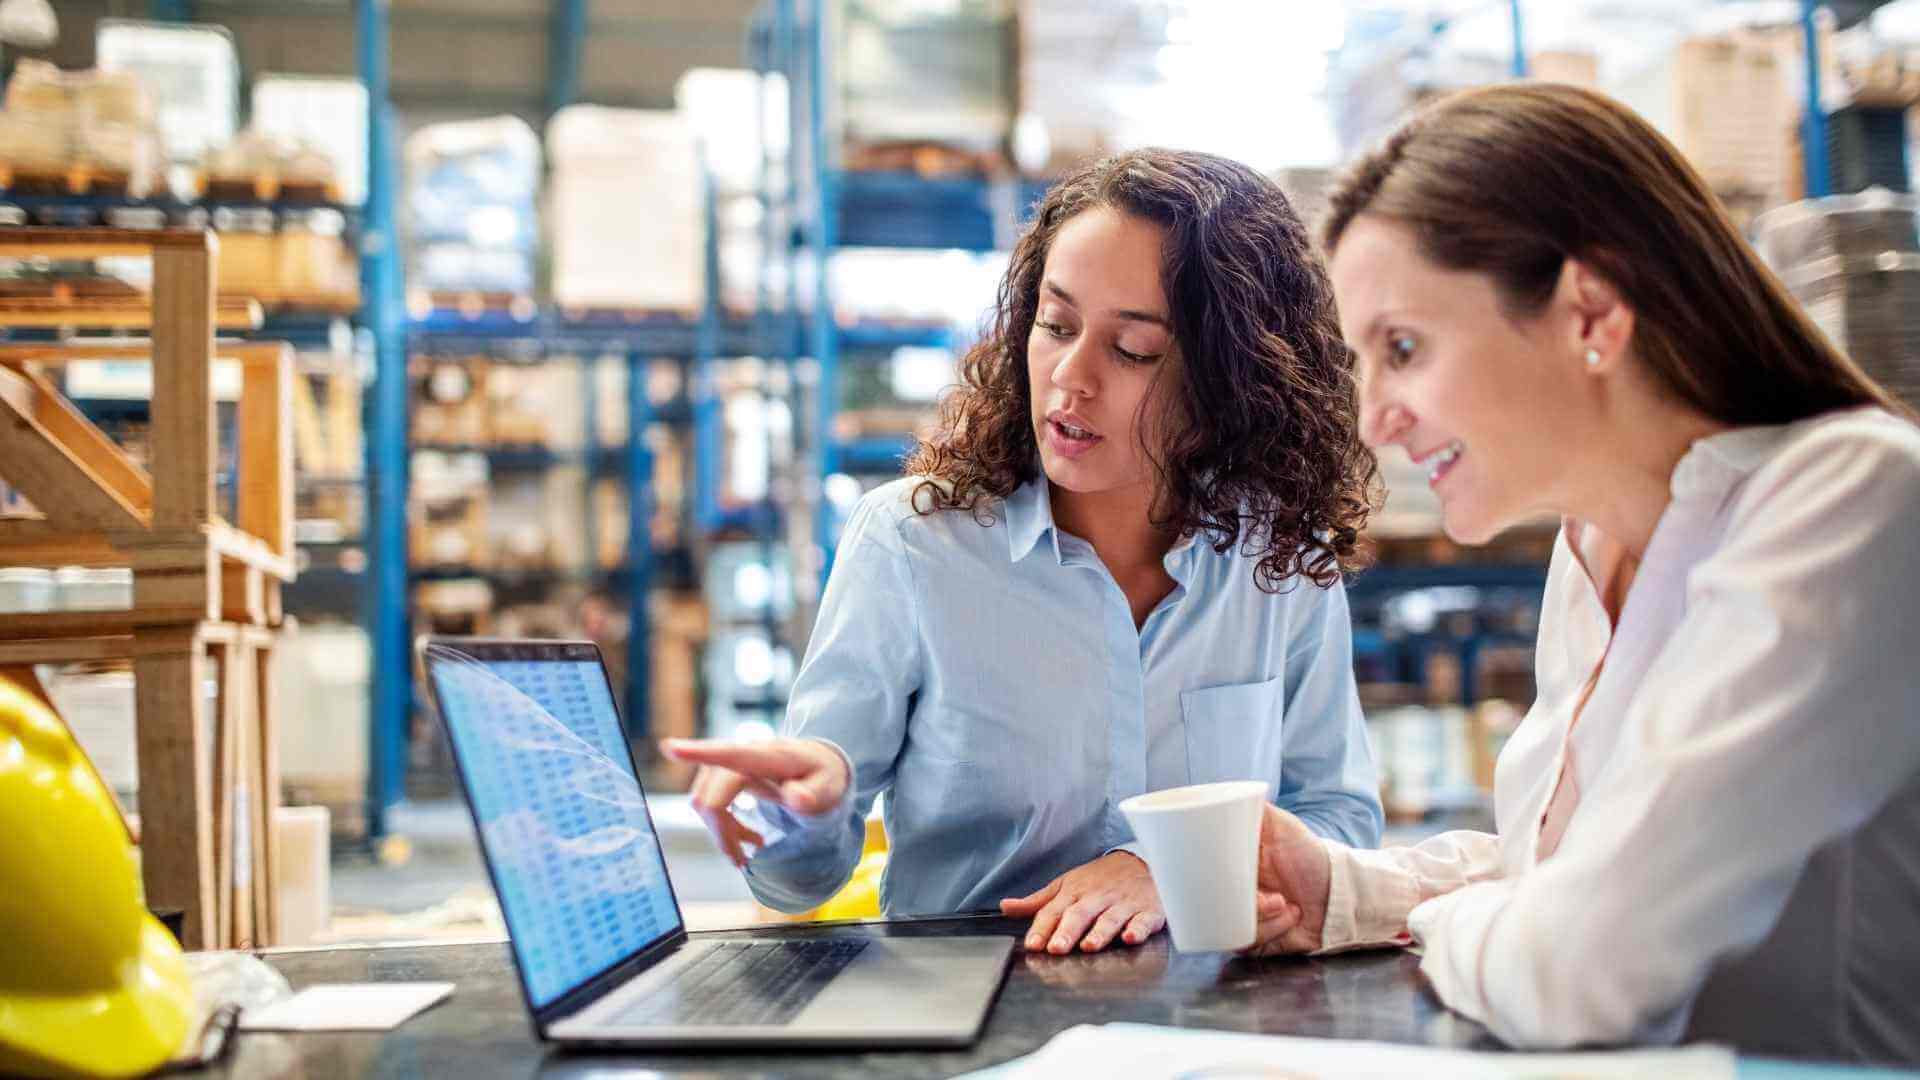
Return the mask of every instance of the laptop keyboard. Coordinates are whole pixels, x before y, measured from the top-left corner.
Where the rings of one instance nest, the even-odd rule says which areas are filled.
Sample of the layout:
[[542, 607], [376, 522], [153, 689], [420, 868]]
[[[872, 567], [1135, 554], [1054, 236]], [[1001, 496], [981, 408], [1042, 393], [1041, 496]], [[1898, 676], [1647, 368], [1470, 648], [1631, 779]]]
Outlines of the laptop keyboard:
[[723, 942], [677, 972], [666, 986], [606, 1019], [612, 1025], [672, 1024], [694, 1026], [773, 1026], [785, 1024], [812, 1000], [823, 986], [850, 963], [869, 943], [863, 940], [828, 940], [800, 942]]

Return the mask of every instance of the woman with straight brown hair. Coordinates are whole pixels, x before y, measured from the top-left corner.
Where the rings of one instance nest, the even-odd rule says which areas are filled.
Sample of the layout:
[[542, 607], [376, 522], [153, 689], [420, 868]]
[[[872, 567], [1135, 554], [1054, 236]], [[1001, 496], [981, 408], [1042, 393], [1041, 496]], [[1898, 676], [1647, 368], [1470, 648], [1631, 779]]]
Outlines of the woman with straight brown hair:
[[1451, 537], [1472, 544], [1542, 513], [1561, 517], [1538, 634], [1537, 701], [1500, 756], [1495, 785], [1496, 834], [1452, 832], [1411, 847], [1365, 851], [1310, 836], [1284, 811], [1270, 808], [1262, 848], [1262, 952], [1309, 952], [1419, 942], [1424, 972], [1442, 1001], [1521, 1047], [1712, 1038], [1755, 1051], [1822, 1057], [1920, 1061], [1920, 681], [1912, 653], [1920, 632], [1920, 434], [1909, 413], [1818, 333], [1676, 150], [1632, 111], [1600, 95], [1561, 85], [1508, 85], [1449, 96], [1410, 120], [1337, 182], [1323, 231], [1344, 334], [1358, 361], [1363, 435], [1372, 446], [1401, 445], [1426, 469]]

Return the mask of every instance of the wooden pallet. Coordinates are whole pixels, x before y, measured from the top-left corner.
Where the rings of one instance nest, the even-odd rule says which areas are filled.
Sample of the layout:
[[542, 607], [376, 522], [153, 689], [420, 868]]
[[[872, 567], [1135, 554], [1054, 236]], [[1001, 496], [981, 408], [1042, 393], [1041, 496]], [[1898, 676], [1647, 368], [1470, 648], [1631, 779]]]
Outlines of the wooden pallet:
[[145, 174], [132, 174], [123, 170], [109, 170], [83, 163], [74, 163], [62, 168], [28, 166], [0, 163], [0, 189], [9, 194], [28, 196], [87, 195], [134, 198], [144, 198], [151, 192], [153, 177]]
[[244, 178], [203, 178], [201, 185], [203, 199], [210, 202], [265, 202], [321, 206], [342, 202], [340, 187], [336, 182], [287, 179], [269, 173]]
[[562, 304], [559, 309], [564, 320], [577, 323], [600, 323], [620, 325], [643, 325], [654, 324], [677, 326], [696, 322], [700, 316], [698, 310], [693, 308], [668, 308], [601, 304]]
[[445, 291], [413, 290], [407, 295], [408, 312], [416, 318], [424, 318], [435, 311], [454, 311], [466, 318], [477, 319], [489, 314], [506, 314], [521, 321], [531, 321], [538, 312], [538, 304], [530, 294], [475, 291], [450, 292]]
[[849, 140], [842, 148], [843, 167], [849, 171], [876, 172], [909, 172], [924, 178], [996, 178], [1006, 175], [1009, 170], [1006, 158], [998, 151], [957, 146], [932, 140], [887, 140], [859, 141]]

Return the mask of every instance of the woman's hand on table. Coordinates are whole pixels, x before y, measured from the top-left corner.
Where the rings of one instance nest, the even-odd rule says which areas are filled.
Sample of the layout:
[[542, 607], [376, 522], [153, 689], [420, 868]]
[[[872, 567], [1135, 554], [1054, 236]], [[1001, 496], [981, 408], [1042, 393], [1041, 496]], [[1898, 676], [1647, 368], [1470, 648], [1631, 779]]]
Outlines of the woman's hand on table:
[[1033, 917], [1024, 946], [1030, 951], [1045, 951], [1060, 956], [1075, 950], [1094, 953], [1117, 941], [1130, 945], [1140, 944], [1162, 929], [1166, 919], [1145, 861], [1125, 851], [1115, 851], [1055, 878], [1049, 885], [1028, 896], [1001, 900], [1001, 913], [1011, 917]]
[[731, 810], [735, 799], [744, 792], [780, 805], [796, 815], [811, 816], [827, 812], [842, 802], [852, 782], [846, 761], [831, 745], [813, 739], [777, 739], [750, 741], [666, 739], [661, 748], [668, 757], [700, 766], [690, 788], [691, 803], [714, 837], [721, 851], [739, 868], [747, 862], [744, 845], [765, 846], [762, 835], [740, 821]]
[[1322, 947], [1330, 875], [1330, 858], [1320, 840], [1294, 815], [1269, 804], [1264, 810], [1256, 887], [1256, 941], [1245, 952], [1260, 956], [1314, 952]]

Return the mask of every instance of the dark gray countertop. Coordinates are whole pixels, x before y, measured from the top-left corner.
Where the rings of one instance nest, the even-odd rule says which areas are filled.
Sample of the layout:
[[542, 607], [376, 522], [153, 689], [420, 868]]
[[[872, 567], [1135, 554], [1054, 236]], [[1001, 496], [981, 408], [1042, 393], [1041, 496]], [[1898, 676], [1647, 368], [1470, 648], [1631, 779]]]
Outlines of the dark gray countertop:
[[[1080, 1023], [1135, 1022], [1251, 1032], [1378, 1040], [1439, 1046], [1491, 1048], [1498, 1045], [1479, 1025], [1445, 1011], [1419, 982], [1416, 957], [1397, 950], [1318, 959], [1251, 960], [1220, 954], [1177, 955], [1163, 933], [1141, 947], [1065, 957], [1018, 955], [980, 1041], [968, 1051], [802, 1052], [591, 1055], [550, 1050], [535, 1038], [505, 943], [347, 949], [269, 954], [265, 958], [298, 988], [320, 982], [455, 981], [453, 997], [386, 1034], [243, 1034], [223, 1066], [196, 1075], [243, 1077], [451, 1077], [468, 1080], [498, 1077], [594, 1077], [634, 1068], [669, 1076], [943, 1077], [1008, 1061], [1036, 1050], [1055, 1034]], [[1021, 934], [1026, 922], [990, 917], [885, 923], [767, 928], [750, 933], [796, 939], [830, 933], [902, 935]]]

